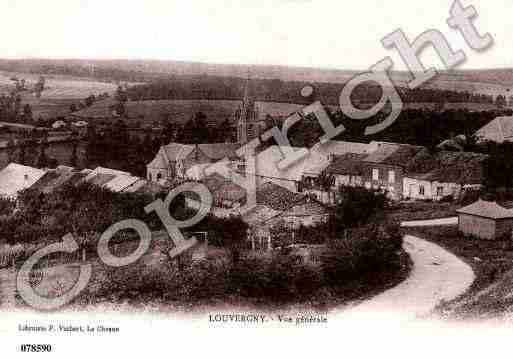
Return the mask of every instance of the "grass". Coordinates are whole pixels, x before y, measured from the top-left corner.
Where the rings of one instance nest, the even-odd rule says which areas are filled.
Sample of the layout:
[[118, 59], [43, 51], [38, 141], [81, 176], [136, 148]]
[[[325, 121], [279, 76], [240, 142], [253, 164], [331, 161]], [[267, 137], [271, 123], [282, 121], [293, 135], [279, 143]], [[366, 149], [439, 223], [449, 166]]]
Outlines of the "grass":
[[402, 202], [395, 204], [386, 211], [387, 214], [390, 219], [400, 222], [404, 221], [421, 220], [434, 219], [456, 216], [456, 210], [462, 206], [455, 203], [429, 202], [419, 201], [415, 201], [413, 202]]

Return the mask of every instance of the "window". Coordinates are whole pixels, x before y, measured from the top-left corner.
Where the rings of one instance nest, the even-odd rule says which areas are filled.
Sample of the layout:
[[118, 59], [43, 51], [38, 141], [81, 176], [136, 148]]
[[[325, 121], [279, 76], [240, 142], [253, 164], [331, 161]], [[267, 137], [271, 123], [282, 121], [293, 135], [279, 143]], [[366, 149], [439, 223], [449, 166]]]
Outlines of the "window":
[[158, 181], [162, 179], [162, 174], [160, 173], [158, 173], [156, 177], [157, 182]]
[[395, 183], [395, 171], [391, 170], [389, 170], [388, 173], [388, 182], [391, 183]]
[[443, 188], [442, 186], [438, 186], [437, 189], [437, 195], [438, 197], [442, 197], [443, 195]]
[[425, 187], [422, 185], [420, 185], [419, 188], [419, 195], [422, 195], [422, 197], [425, 193]]
[[150, 173], [148, 173], [148, 177], [149, 181], [152, 181], [152, 174]]
[[372, 169], [372, 178], [374, 181], [378, 181], [379, 179], [379, 169]]

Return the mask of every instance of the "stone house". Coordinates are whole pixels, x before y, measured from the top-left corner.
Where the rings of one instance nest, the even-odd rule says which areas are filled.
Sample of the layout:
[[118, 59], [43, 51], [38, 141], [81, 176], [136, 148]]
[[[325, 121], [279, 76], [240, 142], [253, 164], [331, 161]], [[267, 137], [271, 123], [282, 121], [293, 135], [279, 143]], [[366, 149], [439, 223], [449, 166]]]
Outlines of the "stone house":
[[422, 161], [420, 170], [417, 165], [411, 165], [409, 171], [404, 178], [403, 187], [403, 197], [411, 199], [432, 200], [439, 200], [445, 197], [450, 196], [457, 199], [466, 188], [472, 188], [481, 187], [483, 180], [483, 162], [489, 157], [483, 154], [467, 152], [440, 151], [434, 154], [429, 158]]
[[403, 198], [403, 179], [406, 175], [409, 167], [414, 162], [429, 155], [425, 147], [412, 145], [383, 142], [370, 142], [374, 149], [371, 153], [362, 159], [362, 181], [365, 188], [370, 189], [378, 189], [386, 192], [391, 199], [400, 200]]

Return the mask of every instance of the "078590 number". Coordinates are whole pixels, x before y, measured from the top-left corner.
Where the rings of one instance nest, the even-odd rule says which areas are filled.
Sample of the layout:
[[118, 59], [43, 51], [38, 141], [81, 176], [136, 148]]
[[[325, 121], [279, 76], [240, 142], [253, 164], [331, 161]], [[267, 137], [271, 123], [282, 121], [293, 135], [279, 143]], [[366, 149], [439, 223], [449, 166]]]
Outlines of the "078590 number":
[[20, 348], [22, 353], [23, 352], [51, 352], [52, 350], [52, 346], [48, 344], [37, 344], [39, 345], [33, 344], [22, 344]]

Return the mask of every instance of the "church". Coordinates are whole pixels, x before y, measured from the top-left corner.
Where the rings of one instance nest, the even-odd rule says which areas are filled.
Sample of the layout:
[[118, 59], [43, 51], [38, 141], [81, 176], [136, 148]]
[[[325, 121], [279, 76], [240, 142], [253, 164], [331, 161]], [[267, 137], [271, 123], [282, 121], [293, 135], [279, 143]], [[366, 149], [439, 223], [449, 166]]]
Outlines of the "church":
[[237, 126], [237, 142], [242, 145], [258, 137], [268, 128], [265, 120], [261, 118], [256, 103], [250, 80], [248, 75], [245, 86], [243, 99], [240, 108], [236, 111], [235, 118]]
[[260, 136], [265, 131], [267, 127], [265, 119], [261, 119], [258, 110], [251, 86], [251, 82], [248, 76], [245, 84], [244, 95], [239, 108], [234, 112], [233, 122], [237, 130], [237, 143], [188, 144], [172, 143], [162, 146], [153, 160], [147, 166], [147, 178], [149, 181], [158, 182], [163, 184], [176, 178], [200, 180], [203, 176], [201, 172], [204, 168], [213, 163], [227, 158], [238, 165], [241, 165], [241, 158], [235, 153], [241, 146]]

